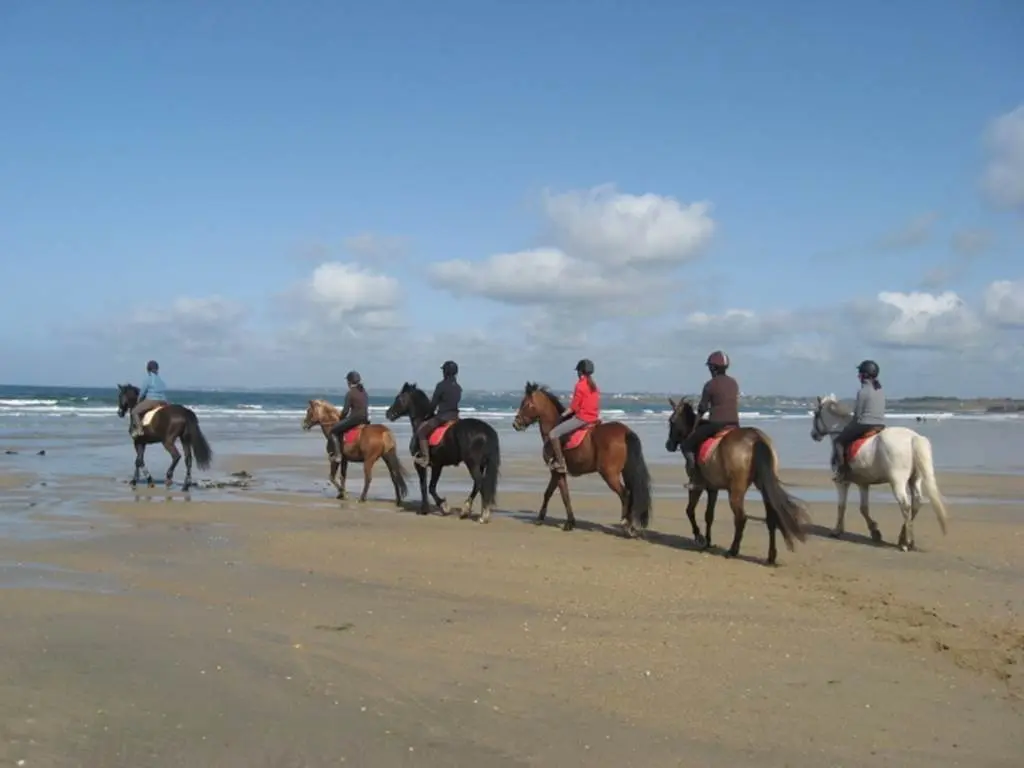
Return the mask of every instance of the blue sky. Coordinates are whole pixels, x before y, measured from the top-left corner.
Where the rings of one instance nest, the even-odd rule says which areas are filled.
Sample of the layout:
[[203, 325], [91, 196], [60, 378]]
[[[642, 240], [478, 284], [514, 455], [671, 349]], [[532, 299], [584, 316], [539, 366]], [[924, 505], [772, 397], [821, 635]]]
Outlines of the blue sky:
[[564, 387], [579, 356], [593, 357], [606, 388], [687, 391], [699, 386], [707, 352], [726, 347], [746, 391], [808, 393], [852, 388], [852, 369], [865, 355], [879, 359], [893, 393], [1024, 394], [1024, 9], [1012, 3], [865, 2], [852, 6], [809, 2], [680, 4], [663, 2], [200, 2], [172, 4], [44, 2], [0, 6], [0, 255], [1, 380], [10, 383], [102, 384], [133, 377], [155, 356], [176, 385], [335, 385], [352, 366], [387, 389], [406, 378], [433, 379], [442, 360], [457, 358], [467, 387], [512, 388], [533, 377]]

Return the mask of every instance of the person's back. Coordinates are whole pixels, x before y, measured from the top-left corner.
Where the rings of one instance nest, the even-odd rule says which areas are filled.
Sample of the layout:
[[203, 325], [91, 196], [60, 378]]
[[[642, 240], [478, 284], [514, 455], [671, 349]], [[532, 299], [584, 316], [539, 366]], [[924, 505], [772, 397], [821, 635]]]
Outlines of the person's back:
[[856, 423], [867, 426], [885, 426], [885, 419], [886, 401], [884, 391], [881, 387], [876, 388], [872, 380], [865, 380], [857, 393], [854, 408], [854, 419]]
[[436, 385], [432, 400], [432, 404], [435, 409], [435, 418], [444, 421], [452, 421], [458, 418], [462, 392], [462, 388], [454, 377], [446, 377]]
[[355, 422], [369, 422], [369, 408], [368, 395], [363, 385], [360, 384], [350, 387], [346, 395], [344, 407], [344, 416], [349, 420]]
[[740, 388], [737, 381], [727, 373], [717, 373], [704, 386], [701, 402], [702, 407], [709, 409], [708, 422], [719, 424], [739, 424], [739, 404]]
[[165, 384], [157, 371], [149, 371], [145, 386], [142, 394], [142, 398], [154, 401], [167, 401], [167, 392]]

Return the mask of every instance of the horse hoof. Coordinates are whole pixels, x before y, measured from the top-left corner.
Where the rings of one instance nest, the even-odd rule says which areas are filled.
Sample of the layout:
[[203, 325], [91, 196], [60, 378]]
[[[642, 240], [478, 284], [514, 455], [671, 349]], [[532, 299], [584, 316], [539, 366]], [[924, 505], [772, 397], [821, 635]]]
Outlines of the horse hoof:
[[565, 532], [573, 531], [575, 527], [575, 523], [572, 521], [566, 521], [562, 527], [562, 531]]
[[430, 512], [429, 508], [423, 507], [421, 507], [417, 512], [416, 514], [422, 516], [426, 516], [430, 514]]
[[871, 540], [875, 543], [879, 544], [883, 542], [882, 534], [879, 529], [875, 528], [870, 531]]
[[766, 559], [765, 564], [766, 567], [773, 568], [777, 567], [777, 563], [775, 559], [768, 558], [770, 559]]
[[155, 483], [153, 480], [149, 480], [148, 482], [148, 486], [150, 489], [154, 489], [155, 487]]
[[844, 532], [838, 529], [834, 529], [828, 533], [830, 538], [837, 539], [841, 538]]
[[696, 545], [699, 549], [703, 550], [708, 549], [709, 543], [705, 537], [701, 534], [697, 534], [694, 539]]
[[542, 517], [538, 517], [534, 519], [533, 524], [536, 526], [540, 526], [544, 525], [545, 521], [546, 520]]
[[347, 495], [343, 492], [338, 492], [336, 495], [336, 499], [339, 500], [345, 500]]
[[725, 552], [725, 557], [729, 558], [733, 558], [738, 556], [739, 552], [737, 548], [731, 548]]

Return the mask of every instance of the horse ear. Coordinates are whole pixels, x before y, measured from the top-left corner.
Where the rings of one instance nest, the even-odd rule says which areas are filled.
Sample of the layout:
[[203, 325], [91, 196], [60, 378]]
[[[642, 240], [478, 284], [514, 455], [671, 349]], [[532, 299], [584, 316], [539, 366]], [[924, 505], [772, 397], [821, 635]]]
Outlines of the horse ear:
[[673, 411], [677, 410], [677, 404], [675, 400], [671, 397], [669, 397], [668, 400], [669, 404]]
[[314, 405], [314, 401], [315, 400], [311, 399], [308, 401], [308, 405], [311, 407], [315, 406]]
[[817, 396], [817, 402], [819, 407], [822, 405], [823, 401], [823, 400], [822, 396]]

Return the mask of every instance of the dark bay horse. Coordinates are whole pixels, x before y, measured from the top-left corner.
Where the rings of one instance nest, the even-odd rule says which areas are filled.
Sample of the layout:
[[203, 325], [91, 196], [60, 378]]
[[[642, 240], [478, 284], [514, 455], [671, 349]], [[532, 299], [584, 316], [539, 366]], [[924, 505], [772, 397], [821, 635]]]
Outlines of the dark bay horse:
[[[626, 425], [617, 421], [597, 423], [567, 435], [563, 449], [567, 472], [574, 476], [598, 472], [621, 502], [621, 526], [628, 537], [637, 536], [637, 527], [646, 528], [650, 521], [652, 505], [649, 473], [643, 456], [640, 438]], [[557, 397], [545, 387], [533, 382], [528, 382], [513, 424], [515, 431], [523, 431], [538, 421], [543, 445], [542, 455], [547, 463], [550, 457], [549, 432], [560, 421], [565, 408]], [[538, 526], [545, 521], [548, 504], [557, 486], [567, 513], [563, 531], [572, 531], [575, 525], [566, 475], [553, 470], [536, 520]]]
[[[489, 522], [492, 509], [495, 503], [501, 462], [499, 437], [493, 427], [485, 421], [471, 417], [463, 418], [435, 430], [429, 439], [430, 476], [429, 493], [444, 515], [449, 514], [446, 500], [438, 496], [436, 489], [443, 467], [465, 463], [473, 482], [471, 492], [459, 512], [460, 520], [471, 516], [474, 500], [479, 492], [481, 499], [480, 524]], [[429, 397], [413, 383], [406, 382], [385, 415], [391, 422], [408, 415], [412, 424], [413, 436], [409, 451], [415, 456], [418, 450], [415, 434], [420, 424], [433, 415]], [[419, 514], [427, 515], [430, 511], [427, 496], [426, 469], [416, 464], [420, 485], [422, 502]]]
[[[785, 491], [777, 475], [777, 457], [769, 437], [759, 429], [748, 427], [724, 429], [700, 446], [698, 456], [699, 478], [695, 478], [696, 487], [690, 491], [686, 510], [697, 545], [706, 548], [711, 547], [711, 530], [718, 491], [727, 490], [735, 522], [734, 538], [726, 555], [738, 556], [747, 519], [744, 508], [745, 494], [752, 484], [760, 491], [765, 508], [769, 536], [768, 565], [775, 565], [777, 560], [776, 531], [781, 528], [786, 546], [791, 552], [794, 548], [793, 539], [805, 541], [804, 525], [810, 521], [803, 505]], [[673, 411], [669, 419], [669, 436], [665, 446], [673, 453], [697, 425], [696, 411], [689, 401], [668, 399]], [[696, 523], [695, 509], [701, 495], [706, 490], [709, 496], [706, 514], [706, 534], [702, 535]]]
[[302, 423], [303, 430], [308, 430], [319, 424], [327, 441], [327, 451], [329, 458], [329, 479], [338, 490], [337, 499], [346, 499], [345, 484], [349, 462], [363, 463], [364, 483], [359, 502], [365, 502], [372, 478], [372, 468], [379, 459], [383, 459], [394, 485], [396, 506], [400, 506], [408, 491], [403, 468], [398, 457], [393, 433], [386, 425], [374, 424], [354, 427], [346, 432], [342, 446], [342, 455], [338, 458], [332, 451], [330, 430], [340, 419], [340, 410], [325, 400], [309, 400], [307, 411]]
[[[165, 477], [165, 487], [171, 487], [174, 470], [182, 457], [175, 445], [175, 441], [180, 441], [184, 452], [186, 473], [182, 489], [187, 490], [193, 485], [192, 472], [193, 452], [199, 468], [204, 470], [208, 468], [212, 460], [212, 451], [199, 426], [197, 416], [190, 408], [177, 404], [168, 404], [145, 413], [142, 418], [142, 436], [133, 439], [136, 452], [135, 469], [130, 485], [135, 489], [143, 470], [149, 487], [154, 487], [155, 483], [144, 462], [145, 449], [147, 444], [161, 443], [172, 458]], [[139, 401], [140, 389], [130, 384], [118, 384], [118, 416], [123, 418]]]

